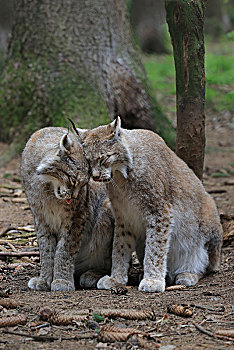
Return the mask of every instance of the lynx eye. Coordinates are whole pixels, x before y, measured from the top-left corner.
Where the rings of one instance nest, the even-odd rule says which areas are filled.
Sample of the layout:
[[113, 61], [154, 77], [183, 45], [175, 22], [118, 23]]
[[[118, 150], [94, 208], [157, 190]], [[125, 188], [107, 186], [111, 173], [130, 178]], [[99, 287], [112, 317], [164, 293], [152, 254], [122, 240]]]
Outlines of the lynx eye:
[[110, 155], [103, 155], [102, 157], [101, 155], [99, 161], [101, 166], [103, 164], [108, 160], [109, 157], [110, 159]]
[[78, 185], [79, 181], [79, 180], [75, 178], [71, 178], [73, 179], [70, 179], [71, 184], [74, 188], [75, 187]]

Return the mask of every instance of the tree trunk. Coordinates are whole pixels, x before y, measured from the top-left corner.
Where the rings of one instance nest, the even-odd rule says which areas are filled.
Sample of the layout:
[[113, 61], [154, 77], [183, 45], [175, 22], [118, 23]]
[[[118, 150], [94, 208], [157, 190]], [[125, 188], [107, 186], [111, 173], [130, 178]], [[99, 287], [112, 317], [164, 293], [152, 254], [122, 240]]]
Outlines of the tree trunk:
[[230, 0], [229, 3], [222, 0], [207, 0], [205, 14], [205, 32], [212, 36], [216, 41], [217, 37], [218, 36], [219, 36], [232, 30], [232, 26], [230, 18], [228, 11], [228, 7], [232, 4]]
[[166, 1], [167, 19], [173, 47], [176, 72], [177, 119], [177, 128], [176, 151], [177, 155], [184, 160], [200, 179], [202, 178], [205, 142], [205, 118], [204, 111], [205, 89], [204, 52], [204, 39], [203, 35], [204, 15], [204, 0], [172, 0]]
[[170, 123], [160, 110], [155, 100], [150, 96], [145, 72], [133, 42], [125, 0], [88, 0], [84, 1], [70, 0], [16, 0], [15, 5], [15, 16], [10, 44], [8, 50], [8, 61], [1, 78], [0, 93], [0, 120], [1, 140], [12, 142], [17, 137], [23, 134], [23, 141], [34, 130], [46, 125], [65, 125], [67, 116], [73, 119], [82, 127], [94, 127], [102, 123], [106, 123], [117, 115], [122, 115], [123, 125], [129, 128], [145, 128], [156, 130], [165, 137], [169, 144], [173, 144], [174, 133]]
[[163, 25], [166, 21], [166, 14], [165, 9], [164, 0], [131, 0], [131, 19], [132, 25], [140, 46], [143, 52], [150, 54], [154, 53], [157, 54], [162, 54], [169, 53], [165, 46], [164, 33], [165, 29]]
[[[0, 55], [1, 55], [6, 51], [7, 47], [8, 34], [9, 34], [11, 29], [13, 12], [12, 5], [12, 0], [0, 0], [0, 48]], [[0, 64], [1, 62], [2, 58], [0, 56]], [[1, 70], [1, 65], [0, 68]]]

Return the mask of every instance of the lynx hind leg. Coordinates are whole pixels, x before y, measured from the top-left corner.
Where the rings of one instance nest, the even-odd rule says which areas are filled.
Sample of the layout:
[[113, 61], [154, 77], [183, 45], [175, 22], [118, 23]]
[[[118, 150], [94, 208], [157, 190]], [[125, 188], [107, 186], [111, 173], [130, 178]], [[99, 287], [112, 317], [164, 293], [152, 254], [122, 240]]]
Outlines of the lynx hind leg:
[[50, 286], [43, 278], [39, 277], [34, 277], [30, 279], [28, 283], [28, 287], [33, 290], [40, 291], [48, 291], [50, 290]]
[[99, 279], [104, 275], [100, 273], [100, 272], [92, 270], [89, 270], [85, 272], [80, 276], [80, 283], [79, 281], [80, 287], [85, 288], [95, 288], [97, 287], [97, 283]]
[[218, 271], [220, 266], [221, 258], [221, 251], [223, 240], [223, 230], [214, 200], [207, 194], [206, 201], [206, 205], [204, 205], [202, 216], [202, 222], [201, 229], [205, 236], [209, 238], [206, 248], [208, 250], [209, 262], [207, 270], [208, 273]]
[[197, 273], [184, 272], [177, 274], [177, 275], [175, 279], [175, 284], [178, 285], [184, 285], [190, 287], [190, 286], [194, 286], [203, 276], [203, 274], [201, 273], [195, 274]]
[[215, 237], [212, 237], [209, 243], [208, 247], [209, 261], [209, 265], [207, 271], [209, 273], [215, 272], [219, 270], [221, 261], [221, 251], [223, 240], [223, 230], [221, 225], [220, 223], [217, 227]]

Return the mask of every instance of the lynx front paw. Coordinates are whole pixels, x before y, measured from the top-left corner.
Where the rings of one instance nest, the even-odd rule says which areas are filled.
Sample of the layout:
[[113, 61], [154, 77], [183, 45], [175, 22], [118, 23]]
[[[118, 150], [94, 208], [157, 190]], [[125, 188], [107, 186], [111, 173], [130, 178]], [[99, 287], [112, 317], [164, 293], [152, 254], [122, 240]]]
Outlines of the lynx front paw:
[[199, 280], [202, 276], [202, 274], [198, 274], [186, 272], [182, 273], [180, 273], [176, 276], [175, 283], [177, 285], [184, 285], [190, 287], [190, 286], [194, 286]]
[[140, 282], [138, 290], [144, 292], [164, 292], [165, 290], [165, 281], [148, 278], [145, 278]]
[[58, 291], [67, 292], [74, 291], [75, 289], [75, 287], [73, 283], [69, 281], [62, 279], [57, 279], [53, 281], [51, 285], [51, 291]]
[[106, 275], [106, 276], [103, 277], [98, 281], [97, 286], [98, 289], [109, 289], [116, 286], [118, 286], [122, 283], [118, 283], [115, 279], [111, 277]]
[[43, 279], [39, 277], [34, 277], [30, 279], [28, 283], [28, 287], [31, 289], [38, 291], [49, 291], [50, 289], [50, 287], [47, 282]]
[[99, 280], [102, 275], [101, 273], [94, 271], [90, 271], [92, 270], [88, 271], [87, 271], [80, 276], [80, 286], [83, 288], [95, 288], [97, 285], [98, 280]]

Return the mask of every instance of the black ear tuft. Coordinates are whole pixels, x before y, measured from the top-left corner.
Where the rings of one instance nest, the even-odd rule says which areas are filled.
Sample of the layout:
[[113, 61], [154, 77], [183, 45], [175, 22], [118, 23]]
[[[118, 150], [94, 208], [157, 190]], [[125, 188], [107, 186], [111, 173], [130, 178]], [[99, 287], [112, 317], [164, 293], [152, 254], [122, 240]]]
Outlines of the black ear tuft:
[[82, 144], [83, 142], [82, 135], [88, 130], [86, 129], [80, 129], [76, 128], [75, 124], [74, 123], [69, 117], [68, 119], [72, 125], [72, 127], [74, 131], [78, 137], [78, 141]]
[[68, 118], [67, 118], [72, 125], [72, 127], [76, 134], [77, 134], [77, 132], [75, 124], [72, 119]]

